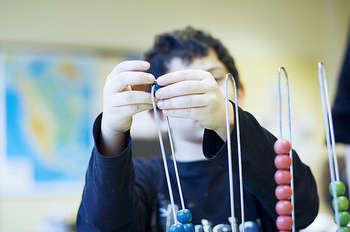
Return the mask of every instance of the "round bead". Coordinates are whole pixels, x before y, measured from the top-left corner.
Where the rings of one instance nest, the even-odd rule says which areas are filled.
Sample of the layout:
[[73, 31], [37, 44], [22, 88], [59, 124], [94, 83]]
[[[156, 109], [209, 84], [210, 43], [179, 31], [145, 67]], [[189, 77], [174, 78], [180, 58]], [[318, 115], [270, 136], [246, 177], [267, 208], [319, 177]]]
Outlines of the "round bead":
[[187, 224], [183, 224], [184, 231], [187, 232], [195, 232], [194, 225], [191, 223], [185, 223]]
[[337, 228], [337, 232], [350, 232], [350, 227], [342, 227], [338, 229]]
[[289, 169], [291, 165], [291, 159], [287, 153], [287, 155], [283, 154], [280, 154], [276, 156], [274, 160], [274, 163], [277, 169]]
[[276, 154], [287, 153], [291, 150], [291, 145], [287, 140], [283, 139], [279, 139], [275, 142], [274, 146], [274, 150]]
[[349, 223], [350, 219], [350, 214], [347, 212], [340, 212], [338, 213], [339, 217], [339, 220], [340, 226], [345, 226]]
[[192, 220], [192, 215], [189, 209], [184, 209], [177, 212], [177, 220], [182, 223], [184, 224], [185, 223], [190, 223]]
[[291, 180], [291, 176], [289, 171], [283, 170], [277, 170], [275, 173], [274, 178], [276, 183], [280, 185], [287, 184], [289, 184]]
[[333, 209], [335, 210], [335, 205], [337, 201], [338, 211], [345, 211], [347, 210], [349, 206], [349, 202], [347, 198], [348, 197], [342, 196], [338, 197], [337, 198], [332, 200]]
[[182, 224], [175, 224], [171, 225], [168, 231], [169, 232], [185, 232]]
[[291, 230], [293, 223], [292, 217], [290, 216], [278, 216], [276, 220], [276, 225], [279, 230]]
[[[341, 181], [335, 181], [334, 184], [335, 184], [336, 194], [337, 196], [341, 196], [345, 194], [345, 190], [346, 190], [345, 184]], [[333, 195], [332, 184], [331, 182], [329, 185], [329, 190], [331, 195]]]
[[278, 215], [285, 216], [291, 215], [291, 214], [293, 207], [290, 201], [284, 200], [280, 201], [278, 201], [275, 207], [275, 209]]
[[275, 190], [275, 195], [277, 199], [282, 200], [287, 200], [291, 198], [292, 194], [292, 190], [290, 186], [288, 185], [278, 185]]

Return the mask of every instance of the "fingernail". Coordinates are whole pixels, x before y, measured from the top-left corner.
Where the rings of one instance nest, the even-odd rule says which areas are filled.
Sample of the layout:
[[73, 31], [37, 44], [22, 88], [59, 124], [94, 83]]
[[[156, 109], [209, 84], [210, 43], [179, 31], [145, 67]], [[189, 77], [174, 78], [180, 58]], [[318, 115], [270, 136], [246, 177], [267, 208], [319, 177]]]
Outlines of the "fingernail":
[[150, 80], [154, 81], [155, 79], [155, 78], [152, 74], [148, 74], [148, 76], [147, 76]]
[[158, 77], [157, 80], [158, 85], [161, 85], [162, 83], [162, 78], [160, 77]]
[[158, 89], [156, 92], [156, 96], [159, 100], [160, 99], [162, 98], [161, 94], [162, 96], [162, 91]]
[[141, 64], [143, 65], [142, 66], [146, 68], [150, 67], [149, 66], [149, 63], [145, 62]]
[[158, 108], [162, 108], [163, 104], [163, 102], [162, 101], [158, 101], [157, 104]]

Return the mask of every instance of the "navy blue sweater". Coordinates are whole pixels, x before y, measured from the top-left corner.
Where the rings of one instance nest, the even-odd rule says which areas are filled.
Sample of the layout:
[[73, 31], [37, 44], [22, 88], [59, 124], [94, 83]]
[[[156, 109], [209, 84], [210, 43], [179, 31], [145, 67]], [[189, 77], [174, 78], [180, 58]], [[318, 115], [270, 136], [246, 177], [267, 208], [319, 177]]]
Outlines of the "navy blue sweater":
[[[99, 151], [101, 115], [96, 120], [94, 126], [94, 139], [95, 143], [86, 176], [86, 181], [76, 223], [78, 231], [90, 232], [101, 231], [112, 232], [116, 231], [135, 232], [147, 231], [164, 232], [172, 222], [169, 199], [164, 171], [161, 158], [157, 157], [149, 161], [141, 159], [132, 160], [131, 141], [130, 133], [127, 133], [127, 146], [122, 153], [111, 157], [103, 156]], [[204, 130], [203, 151], [208, 160], [191, 162], [177, 162], [186, 206], [191, 210], [196, 231], [231, 231], [228, 219], [230, 215], [226, 144], [214, 131]], [[240, 109], [239, 114], [241, 130], [245, 207], [245, 218], [252, 231], [276, 231], [275, 222], [277, 215], [274, 208], [277, 201], [274, 195], [275, 184], [273, 178], [275, 171], [273, 146], [276, 138], [259, 124], [251, 114]], [[318, 213], [318, 198], [315, 180], [309, 168], [301, 162], [294, 150], [294, 157], [295, 205], [296, 229], [304, 228], [312, 222]], [[241, 221], [240, 214], [236, 136], [234, 127], [232, 133], [232, 141], [235, 199], [235, 213], [237, 222]], [[172, 161], [168, 158], [171, 179], [176, 204], [180, 207], [180, 201]]]
[[339, 77], [336, 94], [332, 110], [333, 121], [334, 125], [335, 141], [339, 143], [350, 144], [350, 34], [349, 32], [347, 44], [347, 48], [345, 54], [343, 64]]

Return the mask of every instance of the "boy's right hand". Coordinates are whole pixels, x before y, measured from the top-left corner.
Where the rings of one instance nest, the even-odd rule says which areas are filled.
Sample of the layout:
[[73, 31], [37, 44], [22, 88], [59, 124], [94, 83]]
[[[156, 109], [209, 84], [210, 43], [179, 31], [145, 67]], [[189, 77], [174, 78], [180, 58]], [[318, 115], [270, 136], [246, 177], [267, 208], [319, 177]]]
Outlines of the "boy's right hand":
[[103, 91], [103, 113], [101, 127], [101, 131], [103, 139], [102, 143], [108, 146], [111, 143], [119, 143], [115, 140], [131, 128], [132, 120], [132, 116], [139, 112], [152, 109], [151, 94], [144, 91], [138, 91], [132, 90], [132, 85], [147, 85], [151, 84], [155, 81], [155, 77], [151, 74], [143, 72], [150, 68], [150, 64], [145, 61], [124, 61], [116, 66], [113, 70], [107, 77]]

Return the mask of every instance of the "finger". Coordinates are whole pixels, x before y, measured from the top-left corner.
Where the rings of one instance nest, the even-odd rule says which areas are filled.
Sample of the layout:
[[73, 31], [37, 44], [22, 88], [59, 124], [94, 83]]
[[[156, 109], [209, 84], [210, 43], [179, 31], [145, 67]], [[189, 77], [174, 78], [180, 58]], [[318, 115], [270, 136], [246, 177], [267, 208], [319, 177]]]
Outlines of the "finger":
[[136, 114], [136, 113], [152, 109], [152, 105], [150, 104], [139, 104], [137, 105], [133, 105], [129, 106], [129, 108], [132, 113], [132, 114]]
[[145, 104], [152, 104], [151, 96], [150, 93], [142, 91], [124, 91], [126, 92], [121, 92], [114, 95], [107, 97], [109, 98], [108, 101], [110, 106], [115, 107], [128, 105]]
[[164, 110], [162, 111], [165, 116], [181, 118], [187, 118], [191, 119], [198, 120], [198, 117], [204, 113], [205, 109], [205, 107], [197, 107], [199, 108], [194, 108], [178, 109]]
[[176, 109], [195, 108], [206, 106], [208, 105], [208, 102], [207, 95], [201, 94], [197, 95], [189, 95], [171, 98], [170, 99], [162, 100], [158, 101], [157, 104], [158, 108], [164, 110]]
[[152, 105], [150, 104], [138, 104], [134, 105], [125, 105], [117, 107], [115, 107], [111, 108], [111, 111], [116, 113], [120, 116], [125, 116], [123, 117], [131, 116], [137, 113], [148, 110], [152, 109]]
[[208, 72], [201, 70], [197, 69], [199, 70], [184, 70], [170, 73], [160, 76], [157, 80], [158, 85], [163, 86], [167, 85], [186, 80], [201, 80], [206, 79], [211, 77], [211, 74]]
[[157, 99], [165, 99], [180, 96], [192, 94], [202, 94], [208, 92], [209, 88], [210, 87], [203, 82], [204, 81], [194, 80], [191, 80], [187, 81], [183, 81], [169, 85], [159, 89], [155, 94]]
[[155, 81], [155, 77], [151, 74], [142, 72], [133, 72], [127, 71], [129, 72], [125, 72], [113, 75], [106, 83], [106, 87], [105, 92], [113, 94], [111, 93], [119, 92], [125, 89], [129, 86], [134, 85], [146, 85], [151, 84]]
[[150, 68], [150, 64], [146, 61], [140, 60], [131, 60], [129, 61], [125, 61], [120, 63], [113, 69], [112, 73], [119, 73], [127, 71], [145, 71], [149, 69]]

